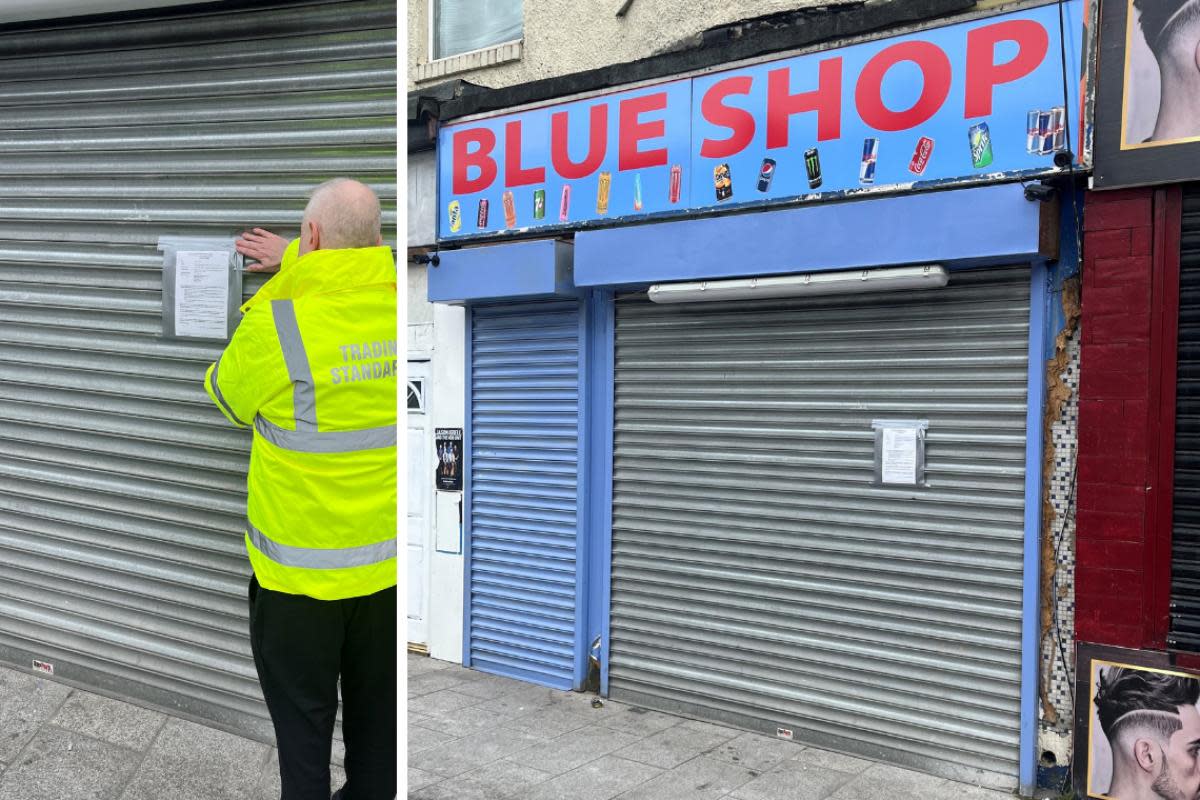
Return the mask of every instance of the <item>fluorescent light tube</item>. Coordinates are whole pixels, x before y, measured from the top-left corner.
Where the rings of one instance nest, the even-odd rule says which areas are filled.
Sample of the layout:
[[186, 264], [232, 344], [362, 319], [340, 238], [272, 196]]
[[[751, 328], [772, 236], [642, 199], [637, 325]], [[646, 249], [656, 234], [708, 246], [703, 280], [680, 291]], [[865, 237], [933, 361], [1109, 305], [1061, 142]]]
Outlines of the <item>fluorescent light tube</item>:
[[661, 304], [765, 299], [935, 288], [946, 286], [949, 277], [946, 269], [939, 265], [918, 266], [801, 274], [754, 278], [657, 284], [651, 286], [648, 293], [651, 301]]

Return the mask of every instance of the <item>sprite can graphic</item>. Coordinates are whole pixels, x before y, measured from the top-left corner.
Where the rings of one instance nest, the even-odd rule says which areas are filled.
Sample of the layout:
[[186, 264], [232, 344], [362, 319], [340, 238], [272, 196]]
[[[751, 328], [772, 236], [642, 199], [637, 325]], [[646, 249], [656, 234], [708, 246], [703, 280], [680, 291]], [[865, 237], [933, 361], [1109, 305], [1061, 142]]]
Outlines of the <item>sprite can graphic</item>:
[[992, 147], [989, 128], [986, 122], [982, 122], [969, 127], [969, 140], [973, 167], [978, 168], [986, 167], [992, 164], [993, 158]]
[[539, 220], [545, 217], [545, 189], [539, 189], [534, 192], [534, 218]]

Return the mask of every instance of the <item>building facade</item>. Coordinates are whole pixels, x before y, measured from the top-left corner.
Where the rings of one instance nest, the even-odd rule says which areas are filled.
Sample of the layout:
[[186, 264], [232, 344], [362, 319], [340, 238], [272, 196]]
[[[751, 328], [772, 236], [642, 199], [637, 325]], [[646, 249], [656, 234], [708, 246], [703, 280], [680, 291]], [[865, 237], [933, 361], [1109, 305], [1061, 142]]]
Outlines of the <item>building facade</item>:
[[[743, 22], [695, 37], [696, 47], [543, 79], [441, 87], [437, 110], [437, 262], [424, 266], [429, 301], [464, 309], [464, 431], [462, 660], [471, 667], [561, 688], [580, 689], [993, 786], [1033, 791], [1041, 764], [1065, 768], [1071, 741], [1054, 722], [1071, 716], [1050, 689], [1070, 692], [1057, 598], [1070, 591], [1073, 559], [1046, 545], [1066, 522], [1053, 499], [1071, 484], [1072, 396], [1078, 323], [1076, 156], [1086, 10], [1079, 2], [1059, 8], [1035, 3], [1012, 10], [882, 4], [867, 19], [858, 8], [824, 8], [780, 26]], [[997, 69], [1002, 48], [1017, 65], [984, 89], [980, 69]]]

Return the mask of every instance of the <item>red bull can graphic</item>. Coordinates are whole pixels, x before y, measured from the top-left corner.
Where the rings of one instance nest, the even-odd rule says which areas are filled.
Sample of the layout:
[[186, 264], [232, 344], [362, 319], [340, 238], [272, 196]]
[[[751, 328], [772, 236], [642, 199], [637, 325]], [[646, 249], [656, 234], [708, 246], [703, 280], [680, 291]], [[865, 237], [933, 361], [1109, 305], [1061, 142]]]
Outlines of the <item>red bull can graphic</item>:
[[534, 218], [540, 220], [545, 218], [545, 189], [537, 189], [534, 194]]
[[776, 161], [769, 158], [764, 158], [760, 167], [760, 171], [757, 186], [758, 191], [764, 193], [768, 191], [776, 168]]
[[865, 138], [864, 142], [862, 158], [860, 165], [860, 183], [866, 184], [870, 184], [874, 183], [877, 164], [879, 142], [879, 138]]
[[480, 199], [478, 204], [477, 221], [477, 226], [480, 230], [486, 228], [488, 224], [489, 202], [487, 199]]
[[502, 198], [502, 203], [504, 212], [506, 228], [515, 228], [517, 220], [514, 196], [512, 191], [504, 191]]
[[670, 175], [669, 194], [669, 199], [670, 203], [675, 204], [679, 202], [681, 195], [682, 169], [681, 165], [677, 164], [671, 167]]
[[564, 184], [561, 196], [559, 218], [560, 222], [566, 222], [569, 218], [569, 212], [571, 197], [571, 188], [569, 184]]
[[1047, 155], [1066, 149], [1066, 116], [1064, 107], [1054, 107], [1048, 110], [1030, 110], [1027, 114], [1027, 138], [1026, 145], [1027, 153], [1034, 155]]
[[925, 170], [933, 150], [934, 142], [930, 137], [921, 137], [918, 141], [912, 158], [908, 167], [910, 172], [917, 175], [921, 175]]
[[1065, 108], [1061, 107], [1055, 107], [1051, 109], [1051, 131], [1053, 135], [1053, 140], [1052, 147], [1055, 152], [1062, 151], [1067, 149], [1066, 134], [1066, 115]]
[[459, 201], [455, 200], [448, 203], [448, 215], [450, 230], [453, 234], [459, 232], [462, 226], [461, 209], [461, 205]]
[[633, 207], [635, 211], [641, 211], [643, 207], [641, 174], [639, 173], [634, 175], [634, 192]]
[[993, 160], [992, 144], [990, 136], [990, 130], [986, 121], [970, 126], [968, 133], [973, 168], [983, 168], [992, 164]]
[[804, 156], [805, 167], [809, 185], [811, 189], [815, 189], [821, 186], [822, 182], [821, 166], [817, 148], [812, 148], [805, 151]]

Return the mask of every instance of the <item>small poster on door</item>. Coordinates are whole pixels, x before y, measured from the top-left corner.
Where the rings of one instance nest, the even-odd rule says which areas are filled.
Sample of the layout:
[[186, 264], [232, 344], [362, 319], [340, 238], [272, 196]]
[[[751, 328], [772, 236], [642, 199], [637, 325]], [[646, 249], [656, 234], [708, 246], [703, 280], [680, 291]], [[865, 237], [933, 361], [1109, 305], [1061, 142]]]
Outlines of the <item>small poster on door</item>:
[[436, 488], [440, 491], [463, 491], [463, 428], [435, 428], [435, 436], [437, 464], [435, 471]]
[[925, 420], [873, 420], [872, 425], [875, 436], [875, 470], [874, 483], [879, 486], [925, 486], [925, 441], [929, 423]]

